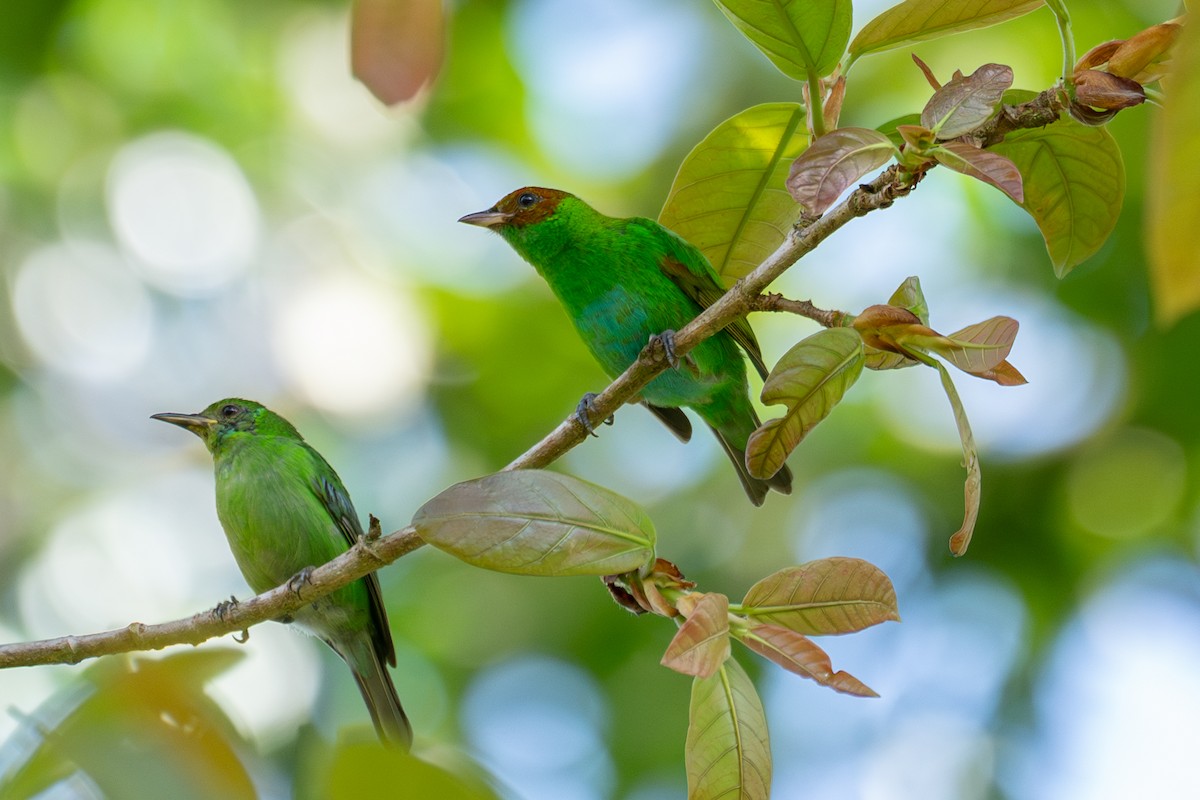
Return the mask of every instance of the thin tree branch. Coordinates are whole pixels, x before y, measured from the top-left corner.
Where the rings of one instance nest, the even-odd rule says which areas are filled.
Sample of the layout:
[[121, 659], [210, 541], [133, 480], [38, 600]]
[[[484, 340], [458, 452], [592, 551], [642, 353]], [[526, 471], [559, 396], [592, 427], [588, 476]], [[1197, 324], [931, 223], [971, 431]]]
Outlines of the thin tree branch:
[[[241, 603], [225, 604], [180, 620], [148, 625], [136, 621], [123, 628], [98, 633], [0, 645], [0, 668], [54, 664], [74, 664], [88, 658], [145, 650], [156, 650], [177, 644], [199, 644], [210, 638], [243, 631], [262, 622], [281, 618], [425, 545], [411, 525], [380, 537], [377, 521], [368, 536], [337, 558], [314, 569], [306, 582], [278, 587]], [[843, 312], [822, 311], [807, 301], [791, 301], [776, 295], [761, 296], [769, 284], [851, 219], [891, 205], [896, 198], [909, 194], [921, 176], [907, 175], [894, 164], [871, 182], [860, 186], [838, 205], [817, 220], [804, 220], [791, 230], [783, 243], [758, 267], [736, 283], [725, 295], [676, 333], [675, 352], [681, 357], [702, 341], [751, 311], [778, 310], [801, 314], [828, 327], [843, 324]], [[996, 142], [1007, 132], [1021, 128], [1043, 127], [1062, 116], [1062, 89], [1056, 85], [1021, 106], [1008, 107], [973, 134], [984, 145]], [[661, 342], [644, 348], [637, 361], [595, 398], [593, 419], [603, 420], [616, 412], [667, 366]], [[572, 416], [507, 466], [505, 470], [545, 467], [584, 440], [587, 434], [580, 423]]]

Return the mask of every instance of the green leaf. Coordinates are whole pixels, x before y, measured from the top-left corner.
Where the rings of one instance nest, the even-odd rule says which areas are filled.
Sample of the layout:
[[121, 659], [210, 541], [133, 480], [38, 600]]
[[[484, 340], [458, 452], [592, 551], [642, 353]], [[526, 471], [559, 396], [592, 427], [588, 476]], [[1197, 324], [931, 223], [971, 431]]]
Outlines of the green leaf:
[[948, 372], [941, 363], [931, 359], [931, 363], [939, 372], [943, 388], [952, 407], [964, 454], [964, 465], [967, 471], [967, 476], [964, 487], [964, 521], [959, 530], [951, 536], [949, 546], [953, 555], [958, 556], [964, 555], [969, 546], [978, 517], [981, 493], [981, 474], [977, 449], [964, 407]]
[[421, 507], [412, 520], [419, 535], [427, 542], [474, 566], [508, 573], [545, 576], [618, 574], [640, 569], [654, 559], [655, 530], [652, 521], [637, 504], [602, 487], [563, 474], [537, 470], [519, 470], [498, 473], [451, 486]]
[[1200, 194], [1191, 183], [1200, 159], [1200, 105], [1195, 101], [1200, 95], [1200, 24], [1193, 20], [1184, 26], [1174, 47], [1171, 72], [1167, 80], [1168, 96], [1160, 113], [1156, 115], [1152, 132], [1147, 183], [1147, 245], [1157, 321], [1162, 325], [1170, 325], [1200, 306], [1200, 249], [1196, 243], [1196, 224], [1200, 217]]
[[834, 130], [820, 137], [793, 162], [786, 184], [788, 190], [809, 216], [818, 217], [835, 202], [840, 194], [869, 172], [881, 166], [899, 152], [885, 135], [872, 129], [848, 127]]
[[799, 211], [784, 185], [792, 161], [806, 148], [808, 141], [804, 107], [794, 103], [772, 103], [752, 107], [722, 122], [689, 153], [679, 168], [658, 220], [701, 250], [727, 285], [751, 271], [782, 243]]
[[704, 593], [695, 600], [685, 621], [678, 629], [660, 663], [664, 666], [684, 674], [705, 678], [711, 677], [730, 656], [728, 599], [724, 594]]
[[961, 141], [944, 142], [932, 150], [932, 154], [939, 163], [953, 170], [998, 188], [1019, 204], [1024, 198], [1021, 174], [1014, 163], [1005, 157], [993, 151], [981, 149]]
[[952, 79], [935, 92], [922, 111], [921, 124], [932, 131], [943, 140], [953, 139], [974, 130], [993, 115], [1005, 92], [1012, 85], [1013, 73], [1010, 66], [990, 63], [981, 66], [969, 76], [963, 76], [956, 72]]
[[919, 277], [915, 276], [910, 276], [902, 282], [889, 299], [886, 304], [904, 309], [915, 315], [923, 325], [929, 325], [929, 309], [921, 287]]
[[1015, 131], [989, 149], [1012, 160], [1021, 173], [1025, 199], [1020, 205], [1034, 218], [1045, 240], [1056, 274], [1061, 278], [1100, 249], [1116, 224], [1121, 209], [1125, 187], [1125, 174], [1119, 147], [1106, 129], [1085, 126], [1065, 118], [1045, 128]]
[[877, 693], [845, 671], [834, 672], [828, 654], [807, 637], [788, 629], [773, 625], [762, 624], [751, 627], [740, 638], [748, 648], [794, 673], [845, 694], [864, 697], [878, 697]]
[[685, 756], [689, 800], [769, 800], [772, 768], [767, 724], [763, 707], [752, 682], [737, 662], [731, 658], [710, 678], [695, 678], [692, 688]]
[[848, 47], [852, 61], [861, 56], [965, 31], [987, 27], [1024, 15], [1042, 6], [1043, 0], [946, 0], [905, 0], [876, 17], [865, 25]]
[[726, 17], [786, 75], [797, 80], [807, 80], [810, 71], [822, 77], [832, 72], [844, 53], [851, 29], [852, 0], [713, 0]]
[[860, 375], [863, 364], [863, 341], [855, 331], [844, 328], [833, 328], [818, 332], [798, 343], [780, 359], [765, 382], [762, 393], [763, 402], [769, 404], [786, 404], [788, 409], [784, 416], [769, 420], [751, 435], [746, 449], [747, 466], [752, 475], [765, 478], [775, 474], [810, 430], [826, 417]]
[[894, 588], [884, 572], [868, 562], [856, 558], [833, 557], [779, 570], [752, 586], [739, 606], [733, 610], [758, 622], [768, 622], [802, 634], [813, 635], [851, 633], [890, 620], [899, 621]]
[[[499, 795], [487, 785], [481, 774], [481, 768], [474, 763], [434, 764], [372, 741], [339, 741], [325, 773], [314, 777], [320, 788], [311, 795], [326, 800], [361, 800], [372, 797], [436, 798], [440, 800], [498, 800]], [[464, 757], [441, 751], [439, 760], [465, 761]]]

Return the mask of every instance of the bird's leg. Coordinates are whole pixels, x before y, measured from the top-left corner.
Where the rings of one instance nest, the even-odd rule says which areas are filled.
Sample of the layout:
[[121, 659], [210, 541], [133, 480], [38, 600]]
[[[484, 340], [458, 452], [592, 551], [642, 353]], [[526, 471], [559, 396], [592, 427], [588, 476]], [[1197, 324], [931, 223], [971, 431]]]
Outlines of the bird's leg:
[[288, 581], [287, 585], [290, 590], [299, 596], [304, 585], [311, 583], [311, 576], [315, 569], [313, 566], [307, 566], [302, 569]]
[[680, 361], [675, 351], [675, 330], [668, 329], [659, 334], [652, 334], [649, 338], [649, 344], [654, 345], [661, 344], [667, 363], [674, 369], [678, 369], [680, 365]]
[[[576, 408], [574, 416], [577, 420], [592, 437], [598, 436], [591, 421], [591, 415], [594, 411], [596, 394], [589, 392], [583, 395]], [[614, 417], [610, 416], [602, 422], [603, 424], [610, 425], [614, 424]]]
[[224, 621], [226, 617], [239, 603], [235, 596], [231, 595], [229, 600], [219, 602], [211, 611], [212, 615], [221, 620]]

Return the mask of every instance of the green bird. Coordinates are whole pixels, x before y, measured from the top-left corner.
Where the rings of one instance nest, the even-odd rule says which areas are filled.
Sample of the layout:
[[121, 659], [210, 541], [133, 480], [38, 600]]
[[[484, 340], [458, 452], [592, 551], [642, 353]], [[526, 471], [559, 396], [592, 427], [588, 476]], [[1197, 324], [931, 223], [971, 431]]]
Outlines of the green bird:
[[[162, 413], [151, 417], [186, 429], [201, 437], [214, 460], [217, 514], [239, 568], [253, 592], [259, 593], [306, 576], [311, 567], [325, 563], [344, 552], [363, 535], [360, 519], [338, 474], [288, 421], [258, 403], [232, 397], [214, 403], [198, 414]], [[381, 740], [408, 750], [413, 734], [385, 664], [397, 663], [378, 578], [372, 573], [298, 610], [291, 620], [329, 645], [350, 667]]]
[[[681, 364], [674, 356], [674, 331], [688, 323], [724, 293], [719, 278], [704, 255], [687, 241], [648, 218], [610, 218], [569, 193], [548, 188], [528, 187], [513, 191], [489, 209], [464, 216], [458, 221], [495, 230], [546, 280], [568, 314], [587, 347], [608, 375], [615, 378], [633, 363], [649, 340], [659, 337], [674, 369], [660, 374], [643, 389], [638, 399], [684, 442], [690, 439], [692, 426], [680, 407], [692, 408], [709, 426], [733, 463], [747, 495], [755, 505], [761, 505], [769, 488], [788, 495], [793, 477], [786, 466], [765, 481], [750, 475], [744, 456], [749, 436], [760, 424], [749, 397], [743, 350], [764, 380], [768, 373], [749, 321], [741, 318], [691, 350]], [[589, 412], [593, 395], [585, 395], [575, 414], [590, 432]]]

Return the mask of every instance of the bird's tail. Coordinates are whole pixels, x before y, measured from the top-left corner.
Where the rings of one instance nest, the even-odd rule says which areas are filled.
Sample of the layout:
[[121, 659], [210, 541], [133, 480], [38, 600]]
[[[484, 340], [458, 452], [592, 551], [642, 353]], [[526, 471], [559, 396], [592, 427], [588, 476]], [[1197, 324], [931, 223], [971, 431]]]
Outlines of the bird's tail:
[[711, 429], [724, 450], [733, 463], [747, 496], [755, 506], [762, 506], [766, 495], [770, 489], [786, 495], [791, 493], [793, 476], [789, 468], [785, 465], [771, 477], [764, 480], [751, 475], [746, 463], [746, 455], [744, 447], [738, 447], [731, 442], [728, 437], [717, 428], [710, 425]]
[[411, 747], [413, 735], [411, 726], [402, 706], [391, 678], [383, 661], [375, 651], [373, 643], [363, 642], [369, 653], [356, 653], [356, 658], [344, 658], [350, 667], [379, 737], [385, 743], [399, 747], [407, 752]]

